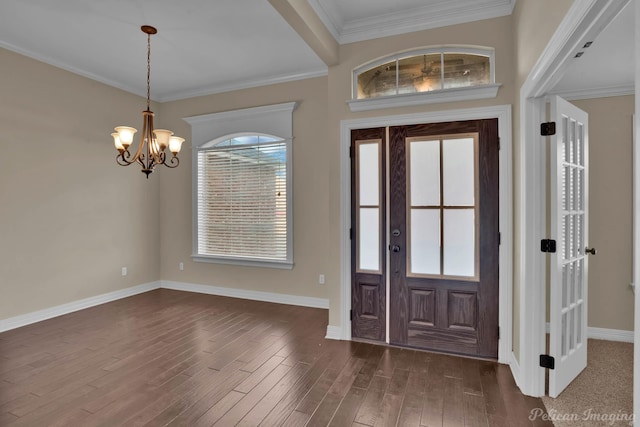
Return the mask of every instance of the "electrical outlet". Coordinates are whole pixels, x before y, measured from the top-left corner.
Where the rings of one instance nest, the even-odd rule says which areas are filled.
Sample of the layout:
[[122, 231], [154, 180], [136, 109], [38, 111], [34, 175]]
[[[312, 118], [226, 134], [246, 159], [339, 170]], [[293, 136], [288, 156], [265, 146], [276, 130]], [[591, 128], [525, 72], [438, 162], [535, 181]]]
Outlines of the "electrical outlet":
[[127, 276], [127, 267], [122, 267], [121, 272], [122, 276]]
[[320, 274], [319, 277], [319, 281], [318, 279], [319, 284], [325, 284], [325, 276], [324, 274]]
[[181, 262], [179, 264], [179, 270], [182, 271], [184, 270], [184, 264], [185, 263]]

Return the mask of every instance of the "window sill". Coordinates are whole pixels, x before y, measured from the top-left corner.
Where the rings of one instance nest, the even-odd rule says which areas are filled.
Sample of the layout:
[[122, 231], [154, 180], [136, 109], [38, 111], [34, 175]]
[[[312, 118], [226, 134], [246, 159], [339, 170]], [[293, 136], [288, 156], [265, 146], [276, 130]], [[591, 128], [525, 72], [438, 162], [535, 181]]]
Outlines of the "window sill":
[[200, 255], [196, 254], [191, 256], [194, 262], [199, 262], [221, 264], [256, 267], [293, 270], [293, 261], [260, 260], [253, 258], [245, 258], [213, 256]]
[[366, 111], [379, 109], [420, 105], [481, 99], [495, 98], [499, 89], [502, 84], [490, 84], [480, 86], [437, 90], [426, 92], [395, 95], [375, 98], [351, 100], [347, 101], [352, 112]]

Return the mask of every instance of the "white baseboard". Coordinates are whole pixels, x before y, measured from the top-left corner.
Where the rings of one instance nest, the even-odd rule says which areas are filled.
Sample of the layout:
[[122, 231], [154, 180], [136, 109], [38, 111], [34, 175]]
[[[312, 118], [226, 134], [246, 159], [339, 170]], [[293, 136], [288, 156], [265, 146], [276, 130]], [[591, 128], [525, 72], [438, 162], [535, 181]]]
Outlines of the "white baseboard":
[[512, 375], [517, 386], [521, 389], [520, 380], [520, 367], [517, 359], [515, 355], [515, 353], [511, 352], [509, 365], [512, 373]]
[[611, 329], [600, 328], [592, 327], [588, 327], [588, 338], [595, 339], [633, 343], [634, 341], [634, 331]]
[[[634, 343], [634, 331], [623, 330], [603, 328], [592, 327], [588, 327], [587, 332], [587, 338], [591, 339], [595, 339], [611, 341]], [[546, 333], [550, 333], [550, 324], [546, 322]]]
[[326, 339], [339, 340], [343, 340], [342, 328], [338, 326], [327, 325], [327, 332], [325, 337]]
[[[329, 309], [329, 299], [308, 297], [248, 290], [166, 281], [156, 281], [92, 297], [18, 316], [0, 320], [0, 332], [6, 331], [77, 311], [160, 288], [246, 299], [316, 308]], [[337, 336], [340, 340], [340, 328], [337, 328]]]
[[161, 288], [191, 292], [231, 297], [268, 302], [318, 308], [329, 309], [329, 299], [309, 297], [267, 292], [239, 289], [188, 283], [167, 281], [161, 281]]
[[0, 321], [0, 332], [6, 331], [70, 313], [135, 295], [159, 288], [161, 282], [152, 282], [87, 298], [69, 303], [5, 319]]

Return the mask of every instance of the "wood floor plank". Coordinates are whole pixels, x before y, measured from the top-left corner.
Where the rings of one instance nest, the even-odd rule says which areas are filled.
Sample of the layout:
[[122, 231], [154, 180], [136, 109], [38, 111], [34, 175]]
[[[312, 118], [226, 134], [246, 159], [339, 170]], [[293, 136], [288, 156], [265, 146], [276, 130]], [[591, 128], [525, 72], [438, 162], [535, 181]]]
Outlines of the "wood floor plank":
[[364, 360], [357, 358], [351, 358], [342, 370], [328, 390], [324, 398], [320, 403], [306, 426], [325, 426], [330, 422], [343, 399], [351, 387], [359, 371], [364, 364]]
[[297, 427], [306, 426], [309, 419], [311, 415], [302, 412], [294, 411], [285, 421], [282, 425], [282, 427]]
[[292, 368], [281, 364], [272, 371], [269, 375], [247, 394], [217, 422], [213, 425], [223, 426], [236, 425], [284, 376], [284, 375]]
[[450, 377], [445, 375], [445, 380], [443, 402], [443, 420], [442, 422], [444, 426], [459, 427], [464, 427], [464, 411], [463, 390], [462, 379]]
[[380, 414], [380, 410], [387, 388], [389, 382], [388, 378], [380, 376], [374, 376], [371, 382], [366, 395], [355, 418], [355, 422], [371, 426], [374, 426]]
[[213, 425], [221, 418], [246, 395], [232, 390], [228, 393], [193, 423], [177, 424], [169, 424], [172, 425], [181, 425], [187, 427], [191, 426], [198, 427], [208, 427]]
[[155, 398], [152, 403], [128, 419], [122, 426], [157, 425], [166, 425], [173, 422], [184, 425], [189, 425], [200, 416], [231, 392], [233, 388], [245, 379], [248, 374], [238, 369], [238, 365], [228, 367], [225, 371], [212, 373], [214, 380], [200, 381], [196, 378], [187, 381], [179, 389], [169, 390], [162, 396]]
[[160, 289], [79, 311], [0, 334], [0, 425], [5, 426], [187, 426], [201, 425], [284, 426], [440, 426], [444, 425], [491, 426], [538, 426], [527, 419], [531, 408], [544, 407], [540, 400], [521, 395], [508, 367], [497, 363], [361, 342], [326, 340], [327, 310]]
[[464, 404], [464, 423], [465, 427], [489, 427], [488, 421], [485, 408], [485, 402], [483, 397], [478, 395], [464, 392], [463, 394]]
[[426, 378], [426, 374], [417, 372], [410, 372], [409, 375], [403, 401], [399, 415], [398, 425], [405, 426], [412, 426], [419, 427], [421, 423], [421, 419], [425, 400]]
[[375, 421], [374, 427], [396, 427], [398, 418], [402, 403], [403, 397], [398, 395], [388, 393], [384, 395], [379, 413]]
[[296, 407], [307, 395], [327, 368], [333, 361], [330, 355], [326, 354], [312, 365], [302, 378], [296, 384], [289, 388], [285, 396], [280, 400], [266, 417], [262, 421], [260, 425], [264, 427], [272, 426], [273, 427], [282, 425], [292, 413]]
[[259, 425], [271, 411], [280, 401], [286, 394], [304, 375], [309, 369], [309, 365], [300, 362], [289, 371], [242, 419], [237, 425], [240, 426], [251, 427]]
[[463, 383], [463, 392], [482, 396], [483, 392], [481, 382], [480, 371], [479, 369], [481, 361], [467, 358], [461, 358], [461, 367]]
[[347, 426], [352, 424], [363, 400], [366, 394], [366, 390], [365, 389], [352, 386], [342, 400], [329, 425], [335, 427]]

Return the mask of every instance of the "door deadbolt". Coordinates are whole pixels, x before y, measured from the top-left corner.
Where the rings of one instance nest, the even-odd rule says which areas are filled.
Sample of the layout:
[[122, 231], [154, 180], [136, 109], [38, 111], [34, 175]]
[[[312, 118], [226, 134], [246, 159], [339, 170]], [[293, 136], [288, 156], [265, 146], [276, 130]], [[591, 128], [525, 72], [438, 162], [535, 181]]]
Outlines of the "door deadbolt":
[[395, 253], [400, 252], [401, 249], [400, 246], [396, 245], [390, 245], [389, 248], [390, 251], [395, 252]]

